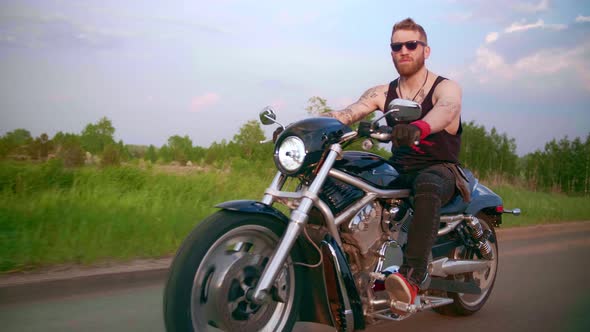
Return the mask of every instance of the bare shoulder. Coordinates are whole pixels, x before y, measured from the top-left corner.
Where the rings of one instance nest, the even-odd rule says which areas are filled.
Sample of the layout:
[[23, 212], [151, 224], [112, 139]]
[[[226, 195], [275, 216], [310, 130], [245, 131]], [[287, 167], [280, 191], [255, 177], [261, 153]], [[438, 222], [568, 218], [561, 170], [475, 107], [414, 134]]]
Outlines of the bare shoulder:
[[433, 97], [437, 100], [437, 99], [449, 97], [454, 98], [461, 98], [462, 92], [461, 86], [455, 81], [450, 79], [446, 79], [441, 82], [436, 86]]

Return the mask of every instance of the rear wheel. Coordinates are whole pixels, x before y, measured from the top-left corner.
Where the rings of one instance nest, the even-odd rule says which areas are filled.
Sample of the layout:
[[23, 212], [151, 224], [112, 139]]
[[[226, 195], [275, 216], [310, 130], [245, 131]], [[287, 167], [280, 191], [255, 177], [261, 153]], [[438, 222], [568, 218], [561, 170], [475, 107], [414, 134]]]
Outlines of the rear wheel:
[[[449, 279], [465, 282], [474, 282], [481, 290], [481, 294], [471, 294], [447, 292], [447, 296], [453, 298], [454, 303], [433, 309], [438, 313], [446, 315], [459, 316], [471, 315], [478, 311], [484, 306], [492, 291], [495, 281], [498, 268], [499, 255], [497, 239], [493, 225], [495, 221], [491, 216], [484, 214], [479, 214], [477, 217], [481, 224], [484, 231], [488, 230], [492, 233], [487, 242], [492, 250], [493, 258], [488, 269], [481, 271], [450, 276]], [[450, 259], [458, 259], [463, 260], [467, 259], [474, 260], [480, 259], [473, 249], [462, 246], [454, 249], [449, 256]]]
[[164, 296], [164, 314], [166, 329], [172, 331], [290, 331], [294, 325], [301, 297], [301, 291], [295, 291], [301, 279], [299, 271], [292, 263], [298, 258], [294, 248], [273, 287], [273, 299], [263, 305], [256, 305], [246, 299], [246, 292], [255, 287], [265, 267], [277, 246], [280, 238], [285, 229], [285, 224], [269, 216], [226, 211], [220, 211], [209, 217], [193, 230], [179, 250], [172, 265]]

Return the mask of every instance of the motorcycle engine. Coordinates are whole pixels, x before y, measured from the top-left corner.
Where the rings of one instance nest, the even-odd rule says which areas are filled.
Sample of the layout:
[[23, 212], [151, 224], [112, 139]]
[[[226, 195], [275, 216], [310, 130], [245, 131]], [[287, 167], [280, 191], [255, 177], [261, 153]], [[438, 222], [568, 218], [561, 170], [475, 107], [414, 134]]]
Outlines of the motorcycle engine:
[[344, 251], [348, 254], [353, 272], [354, 273], [362, 271], [372, 271], [376, 267], [380, 257], [383, 244], [391, 240], [390, 222], [389, 213], [384, 213], [384, 208], [379, 202], [375, 201], [365, 206], [351, 219], [349, 223], [343, 225], [341, 235], [343, 242]]
[[382, 218], [382, 209], [379, 203], [374, 202], [362, 208], [351, 220], [345, 228], [346, 232], [351, 234], [358, 246], [361, 254], [363, 255], [367, 254], [371, 247], [380, 240], [383, 233], [383, 229], [381, 224]]

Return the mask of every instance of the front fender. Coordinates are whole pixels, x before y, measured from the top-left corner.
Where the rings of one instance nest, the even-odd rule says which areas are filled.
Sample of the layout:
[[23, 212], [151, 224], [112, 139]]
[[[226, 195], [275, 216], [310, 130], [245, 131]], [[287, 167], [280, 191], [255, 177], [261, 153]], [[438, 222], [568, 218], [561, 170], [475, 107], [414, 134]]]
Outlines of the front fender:
[[[308, 290], [302, 290], [303, 294], [299, 316], [300, 320], [305, 321], [314, 322], [327, 325], [332, 325], [328, 300], [326, 296], [326, 287], [323, 276], [323, 268], [306, 269], [303, 270], [305, 282], [308, 286]], [[260, 202], [249, 200], [236, 200], [226, 202], [216, 205], [217, 208], [237, 212], [269, 215], [286, 224], [289, 224], [289, 218], [277, 209]], [[303, 262], [309, 264], [316, 264], [320, 257], [316, 249], [301, 237], [297, 240], [297, 244], [301, 250]], [[310, 289], [314, 291], [308, 291]]]
[[221, 203], [215, 206], [215, 207], [230, 211], [236, 211], [250, 213], [263, 214], [271, 216], [276, 218], [288, 225], [289, 220], [290, 219], [277, 209], [260, 202], [251, 200], [235, 200]]

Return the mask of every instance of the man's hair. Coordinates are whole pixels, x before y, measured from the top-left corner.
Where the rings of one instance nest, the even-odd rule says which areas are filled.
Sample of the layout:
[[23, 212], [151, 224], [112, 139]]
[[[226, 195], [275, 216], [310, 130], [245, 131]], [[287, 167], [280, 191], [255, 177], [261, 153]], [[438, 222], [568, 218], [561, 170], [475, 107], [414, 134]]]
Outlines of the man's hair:
[[423, 27], [415, 22], [412, 18], [407, 18], [403, 20], [399, 22], [398, 22], [393, 26], [392, 35], [392, 37], [394, 33], [399, 30], [409, 30], [419, 32], [421, 37], [421, 38], [425, 39], [423, 41], [427, 43], [427, 36], [425, 31]]

